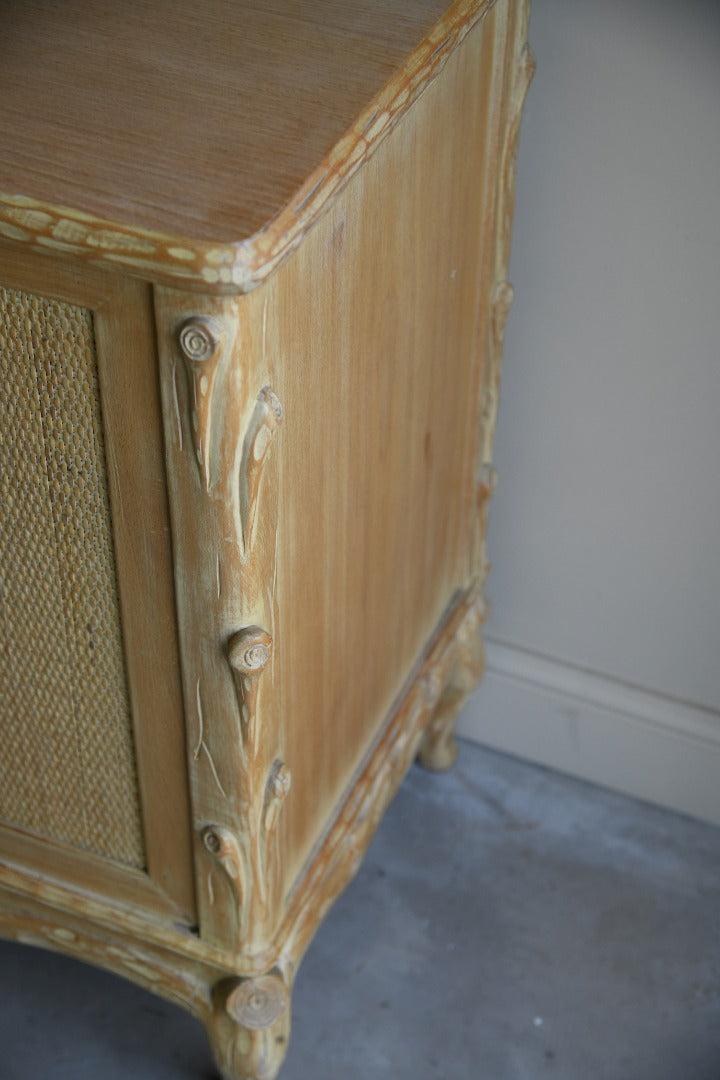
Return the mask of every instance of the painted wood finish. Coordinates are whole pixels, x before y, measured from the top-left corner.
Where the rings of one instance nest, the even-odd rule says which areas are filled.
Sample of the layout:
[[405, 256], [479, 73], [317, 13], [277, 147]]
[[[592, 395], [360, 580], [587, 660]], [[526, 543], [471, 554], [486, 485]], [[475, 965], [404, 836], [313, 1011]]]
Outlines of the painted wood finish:
[[[88, 958], [182, 1004], [204, 1021], [222, 1074], [233, 1080], [276, 1077], [290, 1037], [292, 979], [315, 928], [357, 867], [388, 802], [415, 755], [435, 769], [453, 762], [453, 717], [482, 672], [486, 513], [495, 480], [491, 457], [504, 323], [513, 293], [506, 279], [513, 205], [513, 167], [521, 105], [531, 74], [524, 0], [454, 4], [446, 14], [429, 0], [408, 8], [288, 3], [241, 14], [253, 29], [246, 62], [266, 89], [237, 121], [242, 152], [232, 208], [224, 173], [210, 193], [211, 167], [194, 164], [164, 199], [149, 147], [137, 164], [143, 180], [109, 196], [101, 169], [96, 189], [86, 183], [100, 147], [85, 146], [74, 173], [60, 154], [45, 188], [34, 181], [25, 142], [13, 162], [28, 195], [0, 197], [0, 221], [15, 240], [3, 244], [0, 269], [48, 294], [68, 288], [94, 311], [101, 348], [124, 375], [118, 341], [143, 365], [151, 406], [139, 404], [136, 386], [110, 427], [121, 492], [128, 483], [163, 535], [164, 589], [174, 591], [171, 625], [142, 606], [143, 580], [123, 556], [123, 610], [142, 640], [161, 635], [165, 669], [177, 680], [167, 721], [185, 824], [176, 838], [167, 829], [153, 859], [173, 904], [158, 905], [153, 875], [88, 864], [78, 877], [74, 852], [51, 853], [47, 878], [37, 875], [38, 840], [0, 836], [0, 933]], [[136, 722], [144, 781], [143, 812], [148, 837], [160, 828], [165, 764], [156, 723], [139, 712]], [[211, 99], [234, 57], [219, 33], [218, 8], [212, 6], [195, 56], [198, 93]], [[284, 143], [276, 96], [302, 84], [297, 69], [301, 59], [328, 91], [303, 140], [295, 110], [309, 109], [312, 80], [288, 112], [298, 130]], [[138, 424], [156, 448], [162, 438], [166, 468], [152, 478], [126, 479]], [[190, 44], [183, 36], [197, 16], [182, 4], [167, 61], [169, 71]], [[107, 282], [125, 298], [123, 325], [104, 315]], [[208, 256], [219, 228], [243, 238], [214, 263]], [[69, 8], [92, 13], [88, 33], [99, 41], [102, 5], [76, 1]], [[370, 51], [343, 84], [343, 66], [360, 41]], [[18, 42], [27, 38], [27, 14], [10, 14]], [[142, 661], [129, 659], [132, 686], [144, 684]], [[82, 266], [87, 260], [123, 267], [123, 275]], [[257, 148], [281, 139], [279, 157]], [[74, 211], [56, 211], [54, 198], [75, 203]], [[177, 130], [169, 110], [166, 144]], [[278, 26], [294, 31], [281, 47]], [[217, 72], [202, 66], [217, 51]], [[184, 235], [191, 258], [177, 255]], [[110, 232], [95, 215], [113, 216]]]
[[46, 2], [3, 8], [0, 17], [7, 52], [0, 79], [0, 234], [160, 281], [225, 292], [248, 291], [267, 277], [293, 250], [348, 179], [358, 171], [436, 75], [468, 31], [492, 6], [491, 0], [458, 0], [442, 15], [446, 0], [417, 0], [411, 5], [373, 0], [362, 6], [329, 0], [264, 6], [218, 0], [206, 5], [172, 4], [149, 19], [144, 5], [134, 0], [122, 7], [97, 0], [76, 0], [62, 7]]

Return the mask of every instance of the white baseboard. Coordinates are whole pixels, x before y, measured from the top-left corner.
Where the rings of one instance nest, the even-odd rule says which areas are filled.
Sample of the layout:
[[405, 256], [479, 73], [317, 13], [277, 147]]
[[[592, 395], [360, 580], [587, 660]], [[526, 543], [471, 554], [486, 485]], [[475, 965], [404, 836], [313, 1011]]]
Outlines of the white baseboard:
[[508, 643], [486, 638], [487, 669], [482, 685], [462, 712], [457, 733], [496, 749], [511, 753], [631, 795], [720, 825], [720, 714], [531, 653]]

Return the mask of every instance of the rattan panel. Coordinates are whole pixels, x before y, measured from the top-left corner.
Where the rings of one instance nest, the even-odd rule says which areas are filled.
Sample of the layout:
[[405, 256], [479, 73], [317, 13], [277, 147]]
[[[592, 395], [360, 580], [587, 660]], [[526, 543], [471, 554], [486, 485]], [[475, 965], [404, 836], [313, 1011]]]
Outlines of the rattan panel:
[[145, 863], [130, 713], [124, 665], [106, 475], [92, 314], [85, 309], [0, 287], [0, 818], [9, 823], [140, 868]]

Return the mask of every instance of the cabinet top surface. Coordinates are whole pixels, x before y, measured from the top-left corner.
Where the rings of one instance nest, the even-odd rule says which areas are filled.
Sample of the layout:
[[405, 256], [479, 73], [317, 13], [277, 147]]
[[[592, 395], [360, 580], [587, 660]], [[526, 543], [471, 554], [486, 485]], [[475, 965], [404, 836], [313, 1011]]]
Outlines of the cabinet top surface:
[[[241, 288], [255, 285], [282, 248], [289, 245], [431, 79], [460, 39], [491, 4], [486, 0], [380, 0], [270, 0], [262, 4], [236, 0], [30, 0], [0, 2], [0, 234], [68, 249], [90, 246], [120, 263], [137, 260], [174, 267], [168, 274]], [[114, 228], [114, 248], [107, 231]]]

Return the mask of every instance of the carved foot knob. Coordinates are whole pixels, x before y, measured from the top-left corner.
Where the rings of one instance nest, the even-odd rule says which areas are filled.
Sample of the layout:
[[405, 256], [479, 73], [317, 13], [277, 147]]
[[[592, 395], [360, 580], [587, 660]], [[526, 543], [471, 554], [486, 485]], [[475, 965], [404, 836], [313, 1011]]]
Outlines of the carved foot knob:
[[208, 1034], [223, 1080], [275, 1080], [284, 1061], [289, 1041], [291, 1014], [289, 989], [279, 974], [267, 974], [253, 978], [227, 981], [216, 987], [213, 996], [215, 1008], [208, 1024]]

